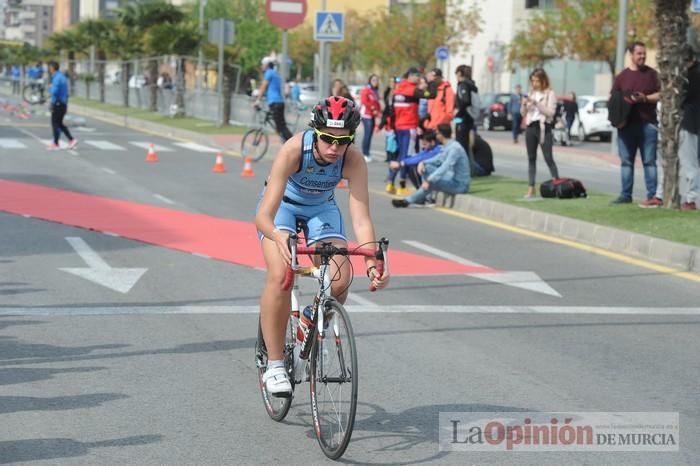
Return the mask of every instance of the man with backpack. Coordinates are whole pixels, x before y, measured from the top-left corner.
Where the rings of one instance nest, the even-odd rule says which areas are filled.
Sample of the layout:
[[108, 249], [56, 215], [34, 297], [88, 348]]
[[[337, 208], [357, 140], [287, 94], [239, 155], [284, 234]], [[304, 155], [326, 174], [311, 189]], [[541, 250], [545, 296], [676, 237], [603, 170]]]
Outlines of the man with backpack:
[[472, 70], [470, 66], [462, 64], [457, 67], [456, 71], [456, 75], [458, 82], [457, 87], [455, 111], [455, 138], [462, 146], [469, 157], [471, 166], [473, 167], [472, 151], [470, 145], [470, 141], [474, 138], [469, 134], [475, 130], [475, 123], [480, 110], [478, 89], [472, 79]]

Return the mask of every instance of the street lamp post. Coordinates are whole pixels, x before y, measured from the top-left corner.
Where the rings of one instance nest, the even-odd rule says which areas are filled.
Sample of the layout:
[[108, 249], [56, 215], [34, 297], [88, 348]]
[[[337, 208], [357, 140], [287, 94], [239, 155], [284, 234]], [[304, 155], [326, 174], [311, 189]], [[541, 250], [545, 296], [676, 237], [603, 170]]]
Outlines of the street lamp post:
[[[196, 87], [197, 91], [201, 91], [202, 85], [203, 52], [201, 44], [200, 43], [198, 54], [197, 74], [196, 83]], [[200, 37], [204, 37], [204, 10], [206, 6], [207, 0], [200, 0], [199, 7], [199, 29]]]

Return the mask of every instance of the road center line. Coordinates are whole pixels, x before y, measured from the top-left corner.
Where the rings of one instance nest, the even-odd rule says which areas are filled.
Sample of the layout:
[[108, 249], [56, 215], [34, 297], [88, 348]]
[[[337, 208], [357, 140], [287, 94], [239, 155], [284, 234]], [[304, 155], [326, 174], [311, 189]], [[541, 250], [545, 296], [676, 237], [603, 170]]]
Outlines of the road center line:
[[159, 194], [156, 193], [152, 195], [157, 199], [167, 204], [171, 205], [175, 205], [176, 203], [168, 198]]

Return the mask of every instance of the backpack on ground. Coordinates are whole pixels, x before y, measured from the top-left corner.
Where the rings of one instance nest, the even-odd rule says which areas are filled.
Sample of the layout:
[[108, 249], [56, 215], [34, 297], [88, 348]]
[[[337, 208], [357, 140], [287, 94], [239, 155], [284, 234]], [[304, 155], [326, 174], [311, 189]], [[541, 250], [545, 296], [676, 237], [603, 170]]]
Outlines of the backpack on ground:
[[570, 178], [555, 178], [544, 182], [540, 186], [540, 193], [543, 198], [557, 198], [561, 199], [582, 198], [586, 198], [587, 194], [586, 190], [581, 181]]
[[473, 162], [475, 166], [473, 172], [472, 176], [488, 176], [495, 171], [493, 160], [493, 153], [491, 147], [480, 135], [475, 134], [474, 143], [472, 147], [473, 153]]

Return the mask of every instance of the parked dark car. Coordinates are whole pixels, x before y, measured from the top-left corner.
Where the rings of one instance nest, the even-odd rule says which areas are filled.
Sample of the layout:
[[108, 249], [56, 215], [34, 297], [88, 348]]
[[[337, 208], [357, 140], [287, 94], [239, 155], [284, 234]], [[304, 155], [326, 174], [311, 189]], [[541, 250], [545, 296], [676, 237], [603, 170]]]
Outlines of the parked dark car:
[[506, 93], [487, 93], [480, 96], [481, 104], [481, 113], [477, 125], [485, 130], [492, 130], [495, 128], [500, 127], [506, 130], [511, 130], [511, 122], [507, 117], [507, 108], [510, 98], [510, 94]]

